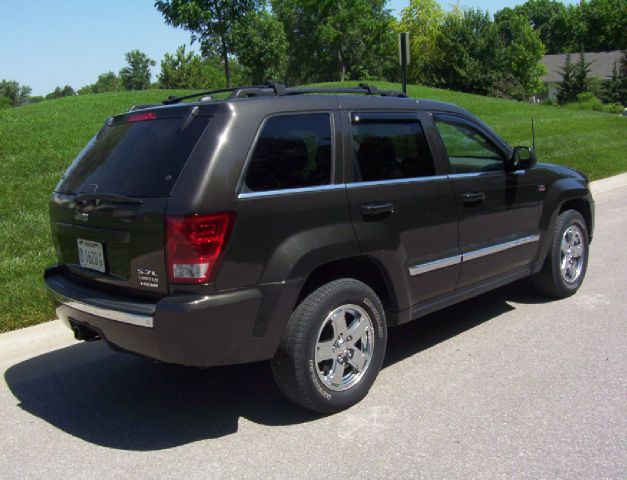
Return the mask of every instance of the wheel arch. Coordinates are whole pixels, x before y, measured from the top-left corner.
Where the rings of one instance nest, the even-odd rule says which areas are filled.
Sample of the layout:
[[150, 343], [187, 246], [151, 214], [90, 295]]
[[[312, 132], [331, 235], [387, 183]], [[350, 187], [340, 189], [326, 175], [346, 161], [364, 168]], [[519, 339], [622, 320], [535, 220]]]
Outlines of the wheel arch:
[[294, 308], [311, 293], [321, 286], [339, 278], [353, 278], [366, 284], [377, 294], [385, 310], [388, 324], [394, 324], [398, 310], [398, 300], [391, 280], [383, 267], [372, 257], [362, 255], [330, 261], [317, 267], [307, 276], [293, 307]]
[[584, 218], [588, 232], [589, 238], [591, 241], [594, 228], [594, 210], [592, 197], [588, 188], [581, 183], [574, 179], [561, 179], [554, 183], [550, 189], [545, 200], [541, 216], [540, 229], [542, 233], [540, 246], [535, 266], [532, 272], [537, 273], [542, 267], [547, 258], [551, 240], [551, 234], [555, 226], [558, 216], [565, 211], [571, 209], [578, 211]]

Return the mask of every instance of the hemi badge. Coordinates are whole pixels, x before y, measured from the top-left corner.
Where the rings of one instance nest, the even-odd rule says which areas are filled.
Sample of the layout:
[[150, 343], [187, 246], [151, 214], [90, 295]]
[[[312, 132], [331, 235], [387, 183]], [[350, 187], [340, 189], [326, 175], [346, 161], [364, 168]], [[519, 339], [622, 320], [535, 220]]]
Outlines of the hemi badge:
[[546, 186], [542, 184], [543, 185], [538, 185], [538, 188], [539, 192], [545, 192], [546, 190]]

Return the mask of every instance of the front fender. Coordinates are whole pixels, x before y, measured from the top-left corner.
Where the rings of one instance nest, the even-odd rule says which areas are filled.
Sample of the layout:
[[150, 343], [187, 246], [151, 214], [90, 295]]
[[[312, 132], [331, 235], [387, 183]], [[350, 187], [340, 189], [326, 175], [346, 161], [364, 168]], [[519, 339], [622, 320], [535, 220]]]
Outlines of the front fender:
[[[534, 269], [534, 273], [538, 272], [542, 267], [548, 254], [552, 237], [552, 233], [555, 227], [557, 218], [562, 208], [567, 202], [575, 200], [581, 200], [587, 203], [593, 213], [593, 199], [585, 180], [574, 178], [563, 178], [553, 183], [549, 188], [541, 208], [542, 208], [540, 219], [540, 233], [541, 231], [540, 245]], [[593, 224], [589, 226], [589, 232], [592, 236], [593, 228]]]

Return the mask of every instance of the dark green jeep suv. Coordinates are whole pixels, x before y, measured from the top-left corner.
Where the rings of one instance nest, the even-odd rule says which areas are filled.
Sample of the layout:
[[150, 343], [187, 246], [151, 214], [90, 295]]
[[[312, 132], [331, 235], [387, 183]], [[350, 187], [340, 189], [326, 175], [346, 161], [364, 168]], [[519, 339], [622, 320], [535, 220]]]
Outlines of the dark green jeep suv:
[[584, 279], [594, 221], [594, 205], [585, 176], [568, 168], [537, 163], [532, 148], [511, 148], [479, 119], [455, 105], [408, 98], [399, 93], [364, 86], [334, 90], [271, 85], [230, 89], [226, 100], [170, 98], [161, 105], [143, 105], [109, 119], [66, 171], [50, 198], [51, 229], [59, 262], [45, 271], [45, 281], [58, 306], [57, 313], [83, 341], [102, 339], [114, 348], [182, 365], [208, 366], [270, 360], [278, 386], [293, 401], [320, 412], [333, 412], [352, 406], [366, 395], [381, 368], [386, 348], [387, 329], [532, 274], [541, 289], [558, 298], [574, 294]]

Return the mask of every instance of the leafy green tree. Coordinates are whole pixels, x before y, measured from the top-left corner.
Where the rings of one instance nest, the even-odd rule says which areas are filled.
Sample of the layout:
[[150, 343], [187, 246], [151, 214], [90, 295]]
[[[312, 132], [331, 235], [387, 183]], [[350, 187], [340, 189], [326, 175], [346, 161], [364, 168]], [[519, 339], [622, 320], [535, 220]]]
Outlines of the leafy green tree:
[[255, 12], [252, 12], [245, 16], [242, 21], [234, 29], [234, 50], [241, 65], [248, 70], [253, 84], [259, 84], [271, 80], [284, 80], [287, 66], [287, 54], [288, 46], [283, 25], [275, 15], [265, 10]]
[[28, 99], [32, 90], [31, 87], [24, 85], [20, 85], [17, 81], [3, 80], [0, 83], [0, 96], [6, 97], [10, 99], [11, 105], [13, 107], [17, 107], [23, 105], [28, 102]]
[[[545, 45], [548, 53], [558, 53], [571, 52], [576, 49], [582, 48], [586, 51], [599, 51], [621, 49], [627, 48], [627, 0], [583, 0], [574, 5], [565, 6], [560, 2], [552, 0], [530, 0], [514, 8], [515, 12], [526, 16], [529, 20]], [[508, 8], [496, 13], [495, 17], [497, 21], [502, 12]]]
[[11, 100], [8, 96], [0, 95], [0, 110], [12, 108], [12, 104]]
[[410, 55], [411, 59], [408, 71], [409, 81], [415, 83], [426, 83], [430, 80], [429, 69], [435, 55], [436, 41], [444, 16], [444, 12], [437, 0], [410, 0], [409, 5], [402, 10], [398, 27], [399, 32], [408, 32], [410, 39]]
[[158, 77], [160, 87], [168, 89], [177, 88], [220, 88], [224, 86], [224, 79], [219, 64], [213, 59], [203, 59], [200, 55], [185, 51], [185, 46], [183, 45], [178, 47], [177, 51], [173, 55], [166, 53], [161, 63], [161, 72]]
[[233, 30], [247, 14], [257, 10], [262, 2], [258, 0], [157, 0], [154, 5], [164, 17], [167, 24], [183, 28], [192, 32], [192, 41], [200, 41], [203, 54], [209, 56], [216, 54], [222, 58], [226, 83], [227, 87], [231, 85], [230, 56], [233, 52], [233, 45], [234, 39]]
[[569, 102], [576, 101], [577, 93], [575, 85], [575, 67], [572, 62], [570, 53], [568, 53], [566, 57], [565, 64], [561, 70], [562, 82], [561, 82], [557, 96], [557, 100], [559, 104], [564, 104]]
[[581, 42], [582, 46], [585, 51], [598, 51], [622, 49], [627, 48], [627, 0], [590, 0], [590, 1], [581, 1], [578, 7], [581, 13], [582, 22], [585, 26], [585, 35]]
[[525, 17], [512, 10], [502, 12], [496, 22], [499, 33], [504, 46], [504, 67], [512, 80], [506, 94], [520, 100], [528, 98], [535, 93], [540, 92], [544, 87], [540, 78], [545, 72], [545, 68], [540, 62], [544, 54], [544, 46], [537, 33], [532, 28]]
[[138, 50], [134, 50], [124, 54], [128, 65], [120, 70], [119, 75], [120, 81], [125, 90], [144, 90], [150, 87], [151, 72], [149, 67], [157, 65], [155, 61], [151, 59], [144, 53]]
[[32, 104], [39, 103], [45, 100], [45, 97], [43, 96], [29, 96], [27, 104]]
[[46, 95], [45, 99], [53, 99], [60, 98], [68, 96], [72, 96], [76, 94], [76, 93], [72, 87], [68, 85], [66, 85], [62, 88], [58, 86], [54, 89], [54, 91]]
[[396, 40], [394, 20], [386, 6], [386, 0], [272, 0], [272, 9], [284, 26], [289, 45], [288, 80], [292, 83], [338, 80], [378, 78], [389, 76], [391, 71], [398, 71], [396, 56]]
[[105, 92], [119, 91], [123, 89], [121, 83], [120, 79], [112, 70], [99, 75], [96, 83], [84, 86], [78, 90], [78, 94], [102, 93]]
[[492, 93], [494, 86], [503, 80], [503, 73], [505, 69], [504, 45], [496, 26], [487, 13], [478, 10], [471, 9], [464, 11], [453, 10], [446, 15], [436, 40], [436, 51], [431, 68], [433, 72], [433, 84], [460, 91], [486, 95]]
[[517, 14], [525, 17], [530, 23], [544, 45], [548, 53], [560, 53], [566, 50], [572, 44], [574, 35], [574, 24], [572, 20], [572, 13], [563, 3], [553, 0], [530, 0], [514, 8], [515, 9], [506, 8], [496, 13], [495, 18], [496, 23], [501, 23], [504, 17], [509, 16], [512, 11]]

